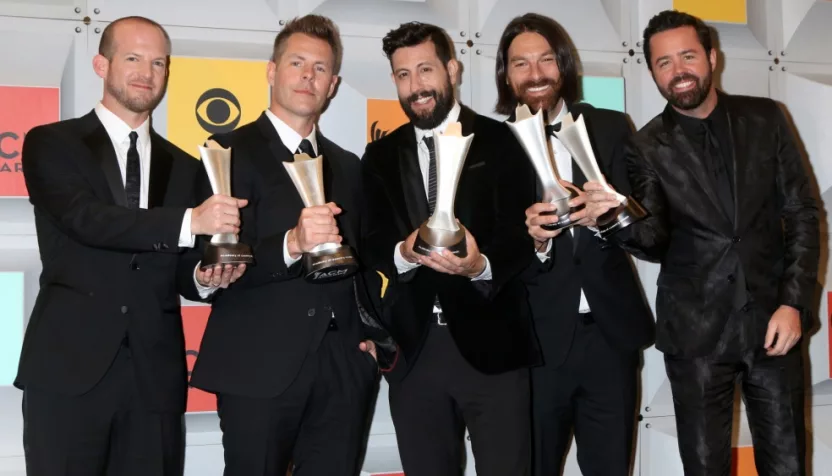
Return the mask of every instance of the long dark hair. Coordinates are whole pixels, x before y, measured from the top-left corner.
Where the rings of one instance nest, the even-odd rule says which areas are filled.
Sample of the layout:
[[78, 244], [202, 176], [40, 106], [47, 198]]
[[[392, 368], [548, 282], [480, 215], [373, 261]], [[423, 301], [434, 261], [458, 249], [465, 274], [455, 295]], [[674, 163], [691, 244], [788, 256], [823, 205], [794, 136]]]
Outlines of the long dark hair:
[[511, 88], [507, 83], [508, 49], [515, 38], [520, 34], [526, 32], [533, 32], [539, 34], [545, 38], [555, 53], [557, 64], [561, 78], [560, 97], [569, 104], [578, 100], [580, 95], [577, 54], [574, 46], [563, 27], [553, 19], [545, 16], [533, 13], [528, 13], [522, 16], [515, 17], [506, 27], [500, 39], [496, 61], [496, 83], [498, 94], [498, 100], [494, 112], [507, 115], [513, 113], [517, 105], [517, 101]]

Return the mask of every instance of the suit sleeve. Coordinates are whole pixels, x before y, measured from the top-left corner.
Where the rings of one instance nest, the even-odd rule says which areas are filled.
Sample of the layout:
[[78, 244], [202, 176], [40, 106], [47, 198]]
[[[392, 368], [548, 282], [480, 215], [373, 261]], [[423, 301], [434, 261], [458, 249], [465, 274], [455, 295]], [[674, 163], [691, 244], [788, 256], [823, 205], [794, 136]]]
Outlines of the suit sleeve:
[[617, 157], [614, 161], [624, 164], [627, 174], [626, 181], [620, 172], [615, 172], [619, 167], [613, 165], [614, 187], [622, 187], [620, 194], [629, 191], [629, 197], [641, 204], [648, 214], [646, 218], [613, 234], [611, 240], [636, 257], [648, 261], [659, 262], [663, 258], [669, 243], [668, 210], [667, 200], [660, 180], [655, 170], [644, 157], [632, 138], [622, 141], [619, 154], [623, 157]]
[[781, 207], [780, 213], [783, 225], [785, 250], [783, 274], [780, 278], [779, 293], [779, 303], [799, 309], [806, 319], [812, 306], [816, 286], [819, 257], [819, 232], [818, 211], [816, 201], [812, 194], [809, 177], [791, 131], [787, 123], [783, 112], [775, 105], [776, 110], [772, 115], [775, 119], [775, 131], [777, 139], [777, 190]]
[[86, 246], [123, 252], [160, 252], [179, 253], [178, 244], [182, 223], [186, 211], [186, 207], [162, 207], [150, 209], [130, 209], [111, 203], [97, 194], [83, 171], [76, 166], [77, 161], [70, 156], [74, 151], [67, 145], [69, 140], [51, 128], [40, 127], [31, 130], [24, 141], [22, 159], [25, 181], [32, 204], [47, 215], [60, 230], [73, 239]]

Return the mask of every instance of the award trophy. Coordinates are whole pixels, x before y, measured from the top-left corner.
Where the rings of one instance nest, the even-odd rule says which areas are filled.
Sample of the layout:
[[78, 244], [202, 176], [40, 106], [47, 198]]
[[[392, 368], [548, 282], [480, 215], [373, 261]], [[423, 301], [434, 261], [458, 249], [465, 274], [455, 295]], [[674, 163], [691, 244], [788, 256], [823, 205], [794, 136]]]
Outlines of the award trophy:
[[[358, 268], [358, 263], [352, 249], [348, 245], [333, 243], [324, 243], [318, 245], [308, 252], [303, 253], [302, 262], [305, 273], [305, 279], [310, 282], [320, 284], [340, 280], [353, 274]], [[294, 155], [294, 162], [282, 162], [296, 188], [303, 202], [305, 207], [320, 206], [326, 203], [323, 190], [323, 155], [313, 158], [304, 153]]]
[[413, 248], [416, 253], [427, 256], [433, 251], [440, 252], [447, 249], [458, 257], [463, 258], [467, 256], [467, 241], [465, 237], [465, 230], [456, 220], [454, 213], [454, 205], [457, 186], [464, 162], [474, 135], [462, 136], [460, 122], [455, 122], [448, 125], [444, 134], [434, 133], [436, 160], [436, 173], [437, 185], [435, 209], [433, 214], [425, 223], [420, 226]]
[[574, 224], [570, 218], [571, 213], [575, 211], [568, 206], [569, 200], [577, 195], [574, 191], [570, 191], [560, 183], [560, 179], [550, 153], [550, 146], [545, 130], [542, 110], [532, 115], [528, 106], [524, 104], [516, 106], [514, 122], [505, 122], [517, 138], [532, 163], [542, 188], [543, 194], [542, 201], [556, 205], [555, 211], [541, 213], [541, 215], [557, 215], [559, 219], [558, 223], [541, 225], [544, 230], [552, 231], [567, 228]]
[[[200, 268], [205, 269], [215, 266], [236, 265], [251, 263], [254, 261], [252, 250], [249, 245], [239, 243], [237, 237], [231, 233], [214, 234], [205, 249]], [[231, 148], [224, 148], [214, 140], [207, 140], [204, 147], [199, 145], [200, 154], [214, 194], [219, 194], [231, 197], [231, 178], [230, 174]]]
[[588, 181], [594, 181], [600, 183], [608, 192], [616, 195], [620, 206], [610, 210], [596, 220], [600, 237], [605, 238], [616, 231], [624, 228], [646, 217], [648, 213], [640, 204], [630, 197], [625, 197], [612, 189], [605, 179], [599, 168], [589, 139], [584, 120], [581, 115], [576, 122], [570, 113], [562, 120], [560, 132], [555, 133], [557, 137], [569, 151], [573, 159], [578, 165]]

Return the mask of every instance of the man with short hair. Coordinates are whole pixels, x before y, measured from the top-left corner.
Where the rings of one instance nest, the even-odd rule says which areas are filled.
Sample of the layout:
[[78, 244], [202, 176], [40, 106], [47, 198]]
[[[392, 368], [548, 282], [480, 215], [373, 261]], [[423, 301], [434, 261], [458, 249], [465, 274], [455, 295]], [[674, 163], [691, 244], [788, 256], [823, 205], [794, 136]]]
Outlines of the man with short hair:
[[[187, 396], [185, 351], [176, 276], [182, 251], [194, 245], [195, 236], [239, 232], [239, 209], [246, 201], [217, 195], [192, 208], [193, 188], [201, 164], [157, 134], [150, 126], [150, 114], [164, 95], [169, 69], [170, 39], [160, 24], [143, 17], [124, 17], [106, 26], [92, 68], [104, 81], [103, 98], [93, 111], [82, 117], [37, 127], [28, 132], [23, 149], [24, 174], [34, 212], [43, 269], [39, 292], [25, 336], [16, 385], [23, 389], [24, 445], [29, 476], [104, 475], [179, 475], [183, 464], [183, 416]], [[217, 272], [219, 285], [227, 285], [245, 269]], [[183, 273], [193, 277], [193, 267]]]

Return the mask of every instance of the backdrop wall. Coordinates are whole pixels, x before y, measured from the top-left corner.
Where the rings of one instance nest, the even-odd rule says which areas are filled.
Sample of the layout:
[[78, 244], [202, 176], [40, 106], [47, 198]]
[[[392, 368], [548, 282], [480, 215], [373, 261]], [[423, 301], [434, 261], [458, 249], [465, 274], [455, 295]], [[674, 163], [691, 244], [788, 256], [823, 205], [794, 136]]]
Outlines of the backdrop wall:
[[[319, 124], [324, 134], [360, 156], [367, 143], [404, 122], [380, 42], [385, 33], [404, 21], [419, 20], [438, 24], [450, 33], [463, 68], [459, 99], [479, 112], [504, 120], [492, 112], [495, 103], [494, 60], [500, 33], [511, 17], [531, 11], [549, 15], [564, 24], [580, 51], [586, 100], [597, 106], [626, 111], [639, 128], [665, 106], [643, 61], [641, 34], [651, 16], [664, 9], [675, 8], [701, 16], [717, 29], [721, 43], [720, 87], [730, 93], [770, 97], [782, 102], [792, 117], [812, 169], [825, 211], [832, 205], [832, 81], [832, 0], [234, 0], [20, 0], [0, 0], [0, 177], [0, 475], [25, 475], [22, 443], [21, 392], [11, 386], [26, 324], [38, 290], [39, 261], [32, 209], [23, 183], [20, 155], [24, 134], [34, 125], [86, 114], [101, 96], [101, 83], [90, 67], [103, 29], [109, 21], [128, 15], [143, 15], [164, 24], [174, 41], [169, 94], [154, 113], [154, 128], [193, 155], [209, 132], [233, 128], [255, 119], [268, 104], [269, 91], [264, 69], [276, 31], [290, 18], [312, 12], [329, 16], [340, 26], [345, 49], [342, 84]], [[832, 336], [829, 330], [832, 270], [828, 263], [829, 237], [824, 210], [821, 266], [818, 283], [820, 327], [805, 347], [811, 363], [807, 373], [812, 458], [816, 476], [832, 465]], [[645, 352], [635, 475], [670, 476], [683, 474], [678, 452], [671, 396], [660, 353], [651, 348]], [[222, 475], [222, 446], [212, 395], [192, 390], [188, 410], [186, 475]], [[396, 474], [400, 469], [393, 426], [388, 412], [386, 386], [382, 381], [364, 469], [367, 474]], [[189, 364], [195, 360], [209, 308], [186, 302], [183, 312]], [[736, 476], [755, 475], [750, 437], [740, 402], [735, 434]], [[636, 262], [650, 305], [655, 299], [657, 265]], [[578, 475], [574, 445], [567, 462], [566, 475]], [[476, 474], [470, 464], [466, 475]]]

